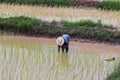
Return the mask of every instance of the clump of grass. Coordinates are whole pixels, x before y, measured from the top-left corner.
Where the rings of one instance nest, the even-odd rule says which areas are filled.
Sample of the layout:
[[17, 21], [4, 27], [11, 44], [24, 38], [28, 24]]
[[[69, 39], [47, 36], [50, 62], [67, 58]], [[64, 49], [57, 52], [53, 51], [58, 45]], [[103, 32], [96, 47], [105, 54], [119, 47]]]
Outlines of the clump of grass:
[[116, 11], [120, 10], [120, 1], [103, 1], [99, 3], [98, 2], [97, 8], [100, 8], [106, 10], [118, 10]]
[[4, 19], [0, 18], [0, 22], [1, 30], [11, 32], [20, 33], [20, 32], [24, 33], [26, 30], [28, 33], [32, 31], [30, 30], [33, 30], [34, 25], [37, 25], [38, 24], [38, 20], [26, 17], [21, 16], [19, 17], [14, 17], [6, 18]]
[[108, 76], [106, 80], [120, 80], [120, 64], [118, 64], [115, 68], [113, 72]]

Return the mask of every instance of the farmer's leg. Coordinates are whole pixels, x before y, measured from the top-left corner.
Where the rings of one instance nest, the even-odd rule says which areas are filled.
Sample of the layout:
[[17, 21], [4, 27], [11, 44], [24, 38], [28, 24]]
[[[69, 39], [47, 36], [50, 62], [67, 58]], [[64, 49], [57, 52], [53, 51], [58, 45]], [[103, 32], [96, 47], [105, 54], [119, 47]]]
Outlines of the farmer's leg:
[[58, 45], [58, 53], [60, 53], [60, 45]]
[[68, 43], [67, 45], [66, 43], [66, 53], [68, 53], [69, 47]]
[[64, 53], [64, 47], [65, 49], [64, 45], [60, 48], [62, 48], [62, 53]]

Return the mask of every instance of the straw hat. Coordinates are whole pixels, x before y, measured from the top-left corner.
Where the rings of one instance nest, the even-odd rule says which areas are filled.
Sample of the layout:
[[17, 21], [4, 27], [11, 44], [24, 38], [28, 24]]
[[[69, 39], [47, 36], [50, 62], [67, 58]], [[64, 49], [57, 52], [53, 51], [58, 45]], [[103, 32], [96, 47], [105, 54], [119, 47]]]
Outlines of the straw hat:
[[62, 37], [58, 37], [56, 40], [57, 45], [63, 45], [64, 43], [64, 39]]

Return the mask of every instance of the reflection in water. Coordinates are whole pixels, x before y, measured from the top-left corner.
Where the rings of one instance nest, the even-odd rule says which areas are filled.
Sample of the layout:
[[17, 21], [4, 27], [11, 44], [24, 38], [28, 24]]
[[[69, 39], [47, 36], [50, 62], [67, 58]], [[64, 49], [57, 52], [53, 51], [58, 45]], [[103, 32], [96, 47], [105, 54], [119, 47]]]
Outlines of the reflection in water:
[[56, 66], [59, 67], [69, 67], [69, 63], [68, 54], [64, 53], [59, 53], [57, 56], [57, 60], [56, 58], [57, 62], [56, 60]]

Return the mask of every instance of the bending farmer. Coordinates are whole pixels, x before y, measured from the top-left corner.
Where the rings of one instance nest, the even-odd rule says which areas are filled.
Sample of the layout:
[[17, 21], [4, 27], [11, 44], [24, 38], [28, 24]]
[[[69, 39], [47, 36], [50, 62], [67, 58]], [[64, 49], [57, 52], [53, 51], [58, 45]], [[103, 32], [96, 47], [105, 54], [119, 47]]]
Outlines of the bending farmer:
[[61, 48], [62, 49], [62, 53], [63, 51], [63, 54], [65, 49], [67, 54], [69, 49], [69, 44], [70, 36], [67, 34], [63, 34], [62, 36], [57, 38], [56, 41], [56, 42], [58, 46], [58, 51], [59, 53]]

